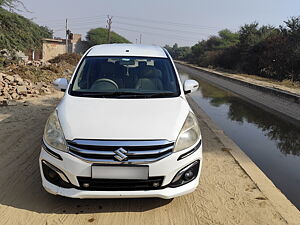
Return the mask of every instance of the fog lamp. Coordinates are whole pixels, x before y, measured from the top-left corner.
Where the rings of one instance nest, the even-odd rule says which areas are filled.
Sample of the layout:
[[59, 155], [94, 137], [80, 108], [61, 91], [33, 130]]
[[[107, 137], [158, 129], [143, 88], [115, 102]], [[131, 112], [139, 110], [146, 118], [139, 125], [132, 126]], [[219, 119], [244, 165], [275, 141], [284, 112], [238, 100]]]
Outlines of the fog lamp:
[[199, 171], [200, 161], [198, 160], [194, 162], [181, 170], [176, 174], [171, 183], [169, 186], [172, 187], [177, 187], [188, 183], [195, 179], [197, 176]]
[[57, 181], [58, 177], [57, 173], [53, 172], [55, 171], [50, 170], [49, 172], [48, 170], [48, 174], [49, 178], [54, 179], [52, 180], [56, 179]]
[[51, 164], [43, 160], [42, 163], [42, 167], [44, 176], [47, 181], [51, 183], [60, 187], [68, 188], [72, 187], [72, 185], [69, 181], [65, 174], [60, 170]]
[[184, 173], [184, 180], [188, 181], [189, 180], [193, 178], [194, 174], [192, 170], [188, 170], [188, 171]]

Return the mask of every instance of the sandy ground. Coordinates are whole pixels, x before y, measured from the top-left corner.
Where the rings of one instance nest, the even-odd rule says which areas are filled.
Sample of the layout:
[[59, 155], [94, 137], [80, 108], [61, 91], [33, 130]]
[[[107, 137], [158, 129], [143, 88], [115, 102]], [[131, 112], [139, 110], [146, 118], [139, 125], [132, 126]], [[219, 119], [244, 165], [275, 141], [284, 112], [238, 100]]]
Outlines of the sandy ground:
[[212, 131], [200, 118], [200, 123], [204, 140], [204, 162], [202, 172], [201, 183], [194, 193], [171, 200], [151, 199], [125, 199], [103, 200], [89, 200], [69, 199], [57, 196], [53, 196], [45, 192], [42, 187], [38, 166], [38, 159], [42, 134], [45, 121], [63, 94], [57, 93], [52, 95], [30, 100], [28, 106], [20, 105], [0, 108], [0, 225], [10, 224], [53, 225], [63, 224], [67, 225], [86, 224], [120, 224], [124, 225], [147, 224], [174, 224], [182, 225], [187, 224], [249, 224], [266, 225], [288, 224], [284, 218], [275, 209], [271, 203], [228, 152]]

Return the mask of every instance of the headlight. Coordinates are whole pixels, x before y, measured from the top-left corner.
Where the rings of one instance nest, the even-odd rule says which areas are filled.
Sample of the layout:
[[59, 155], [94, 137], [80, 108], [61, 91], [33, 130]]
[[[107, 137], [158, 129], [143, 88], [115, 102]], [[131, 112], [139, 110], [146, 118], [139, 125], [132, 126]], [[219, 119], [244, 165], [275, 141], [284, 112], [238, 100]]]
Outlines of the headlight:
[[47, 144], [54, 148], [58, 150], [65, 151], [67, 151], [67, 148], [65, 138], [61, 127], [58, 118], [56, 111], [54, 111], [49, 117], [46, 124], [44, 132], [44, 139]]
[[174, 150], [174, 152], [177, 152], [188, 148], [192, 146], [198, 142], [201, 135], [197, 120], [197, 119], [194, 114], [190, 112], [188, 115], [182, 128], [177, 139], [176, 144]]

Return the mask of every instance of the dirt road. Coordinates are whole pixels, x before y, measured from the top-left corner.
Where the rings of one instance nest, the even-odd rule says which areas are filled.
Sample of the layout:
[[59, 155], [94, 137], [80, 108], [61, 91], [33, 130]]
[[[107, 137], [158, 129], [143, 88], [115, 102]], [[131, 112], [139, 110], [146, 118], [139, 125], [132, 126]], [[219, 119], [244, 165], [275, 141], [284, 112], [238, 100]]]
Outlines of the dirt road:
[[171, 201], [158, 199], [125, 199], [103, 200], [89, 200], [69, 199], [48, 194], [42, 189], [38, 165], [38, 159], [44, 124], [48, 116], [58, 102], [62, 94], [56, 93], [50, 96], [46, 96], [31, 100], [27, 106], [20, 104], [16, 106], [0, 107], [0, 225], [22, 224], [39, 225], [45, 224], [52, 225], [62, 224], [66, 225], [87, 224], [120, 224], [124, 225], [147, 224], [153, 225], [158, 224], [176, 224], [180, 225], [189, 224], [246, 224], [269, 225], [287, 224], [286, 220], [275, 209], [271, 203], [262, 193], [226, 150], [207, 125], [200, 120], [204, 141], [204, 162], [201, 183], [197, 190], [192, 194], [177, 198]]

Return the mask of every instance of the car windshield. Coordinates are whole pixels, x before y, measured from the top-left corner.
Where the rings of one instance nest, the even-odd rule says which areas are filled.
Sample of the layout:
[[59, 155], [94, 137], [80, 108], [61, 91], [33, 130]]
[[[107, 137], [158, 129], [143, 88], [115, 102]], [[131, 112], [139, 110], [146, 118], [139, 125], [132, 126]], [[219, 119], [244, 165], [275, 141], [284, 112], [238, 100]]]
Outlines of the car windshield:
[[169, 58], [127, 57], [86, 57], [81, 63], [76, 73], [76, 75], [71, 85], [70, 92], [71, 95], [85, 97], [99, 97], [122, 98], [149, 98], [172, 97], [180, 96], [180, 91], [178, 81], [173, 67]]

